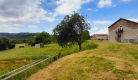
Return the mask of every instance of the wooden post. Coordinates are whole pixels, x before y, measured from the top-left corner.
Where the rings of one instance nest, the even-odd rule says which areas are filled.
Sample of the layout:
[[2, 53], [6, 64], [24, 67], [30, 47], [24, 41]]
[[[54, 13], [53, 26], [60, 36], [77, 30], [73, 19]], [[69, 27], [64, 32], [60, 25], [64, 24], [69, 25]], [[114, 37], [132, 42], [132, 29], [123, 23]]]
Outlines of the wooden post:
[[57, 54], [57, 58], [58, 60], [58, 56]]
[[47, 66], [48, 63], [48, 60], [45, 61]]
[[[27, 80], [27, 71], [26, 69], [25, 72], [25, 80]], [[25, 66], [25, 69], [28, 67], [26, 66]]]

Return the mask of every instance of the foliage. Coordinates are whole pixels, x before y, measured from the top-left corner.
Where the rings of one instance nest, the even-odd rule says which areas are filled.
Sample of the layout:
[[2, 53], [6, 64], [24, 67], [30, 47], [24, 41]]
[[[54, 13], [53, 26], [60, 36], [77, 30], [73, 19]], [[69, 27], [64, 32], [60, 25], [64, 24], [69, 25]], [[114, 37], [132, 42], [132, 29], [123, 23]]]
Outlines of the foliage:
[[35, 46], [35, 42], [31, 42], [30, 46], [31, 44], [31, 46]]
[[8, 46], [9, 49], [11, 49], [15, 47], [15, 44], [14, 43], [10, 43]]
[[35, 43], [42, 43], [47, 44], [51, 43], [51, 39], [50, 41], [49, 36], [50, 36], [49, 33], [45, 32], [43, 32], [41, 33], [37, 35], [36, 35], [35, 39]]
[[29, 47], [30, 44], [31, 45], [32, 42], [34, 42], [36, 41], [32, 38], [28, 39], [26, 40], [28, 41], [26, 41]]
[[16, 44], [25, 43], [29, 41], [31, 39], [9, 39], [9, 42], [12, 43]]
[[3, 38], [0, 38], [0, 50], [6, 50], [7, 48], [10, 49], [15, 47], [15, 44], [13, 43], [11, 43], [9, 39], [5, 37], [1, 37]]
[[32, 38], [38, 34], [40, 33], [0, 33], [0, 37], [6, 37], [12, 39], [27, 39]]
[[71, 46], [75, 44], [77, 41], [78, 46], [79, 44], [79, 49], [81, 49], [81, 45], [87, 38], [88, 40], [88, 31], [86, 30], [90, 29], [90, 24], [86, 22], [86, 20], [84, 16], [77, 14], [79, 13], [75, 13], [70, 16], [69, 15], [65, 16], [65, 18], [60, 22], [62, 23], [60, 23], [53, 29], [54, 37], [55, 38], [56, 38], [59, 45], [63, 47]]
[[83, 38], [87, 40], [91, 39], [90, 38], [90, 35], [88, 30], [86, 30], [83, 34]]
[[2, 39], [0, 39], [0, 50], [5, 50], [6, 49], [6, 45], [4, 43]]
[[0, 39], [0, 50], [6, 50], [7, 46], [8, 48], [9, 43], [9, 39], [4, 37], [3, 37], [1, 38]]

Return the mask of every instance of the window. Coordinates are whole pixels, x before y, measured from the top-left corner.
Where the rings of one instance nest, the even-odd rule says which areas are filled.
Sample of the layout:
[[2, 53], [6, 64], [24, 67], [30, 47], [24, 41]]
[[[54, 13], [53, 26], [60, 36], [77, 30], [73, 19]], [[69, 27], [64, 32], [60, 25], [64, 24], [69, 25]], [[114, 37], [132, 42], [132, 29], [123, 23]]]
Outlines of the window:
[[122, 30], [122, 26], [120, 26], [120, 30]]

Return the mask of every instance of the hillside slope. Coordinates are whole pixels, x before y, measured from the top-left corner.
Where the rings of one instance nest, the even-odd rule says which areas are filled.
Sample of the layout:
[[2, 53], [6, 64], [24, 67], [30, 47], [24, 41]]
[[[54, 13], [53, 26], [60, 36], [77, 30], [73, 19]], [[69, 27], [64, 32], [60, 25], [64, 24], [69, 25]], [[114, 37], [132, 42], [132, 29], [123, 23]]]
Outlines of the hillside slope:
[[44, 68], [45, 69], [40, 70], [35, 74], [34, 74], [27, 79], [30, 80], [119, 80], [137, 80], [138, 78], [138, 45], [131, 44], [115, 43], [98, 43], [99, 45], [100, 46], [96, 49], [92, 50], [88, 50], [80, 52], [66, 56], [52, 63]]

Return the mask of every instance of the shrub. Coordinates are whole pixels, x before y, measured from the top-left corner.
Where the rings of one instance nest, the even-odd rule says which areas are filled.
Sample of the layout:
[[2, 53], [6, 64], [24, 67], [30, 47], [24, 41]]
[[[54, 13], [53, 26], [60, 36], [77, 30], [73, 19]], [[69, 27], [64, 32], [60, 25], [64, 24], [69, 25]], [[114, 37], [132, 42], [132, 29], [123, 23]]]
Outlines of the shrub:
[[28, 42], [28, 46], [31, 45], [31, 42]]
[[31, 46], [35, 46], [35, 42], [31, 42]]
[[87, 42], [84, 44], [83, 45], [82, 49], [84, 50], [97, 48], [98, 46], [98, 44], [91, 42]]
[[1, 38], [0, 39], [0, 50], [6, 50], [7, 46], [8, 48], [9, 43], [9, 39], [4, 37], [3, 37]]
[[14, 43], [10, 43], [8, 46], [9, 49], [11, 49], [15, 47], [15, 44]]

